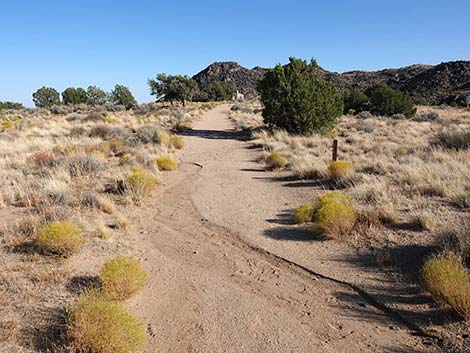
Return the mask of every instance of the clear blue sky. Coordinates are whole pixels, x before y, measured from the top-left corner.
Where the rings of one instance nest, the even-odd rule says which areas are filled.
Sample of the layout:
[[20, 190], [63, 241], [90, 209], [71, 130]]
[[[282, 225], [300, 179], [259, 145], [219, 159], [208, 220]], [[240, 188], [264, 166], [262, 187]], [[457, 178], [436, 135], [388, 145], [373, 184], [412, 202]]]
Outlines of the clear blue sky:
[[160, 72], [193, 75], [214, 61], [236, 61], [247, 67], [260, 66], [270, 67], [277, 63], [285, 63], [289, 55], [309, 59], [313, 57], [326, 69], [340, 72], [356, 69], [372, 70], [420, 63], [431, 64], [452, 60], [470, 60], [470, 1], [402, 0], [385, 1], [375, 0], [326, 1], [300, 0], [161, 1], [82, 0], [78, 1], [18, 0], [13, 1], [1, 0], [0, 36], [2, 48], [0, 55], [0, 100], [20, 101], [31, 107], [31, 94], [42, 85], [54, 87], [60, 91], [69, 86], [87, 86], [93, 83], [109, 91], [116, 82], [129, 86], [140, 102], [150, 101], [146, 79]]

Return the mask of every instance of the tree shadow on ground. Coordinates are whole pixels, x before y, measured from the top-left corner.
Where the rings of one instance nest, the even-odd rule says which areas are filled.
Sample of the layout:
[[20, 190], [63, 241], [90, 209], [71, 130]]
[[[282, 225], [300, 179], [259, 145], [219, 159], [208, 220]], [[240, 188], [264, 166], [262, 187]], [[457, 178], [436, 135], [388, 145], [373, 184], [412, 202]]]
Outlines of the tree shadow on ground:
[[204, 139], [215, 140], [230, 140], [247, 141], [251, 140], [251, 132], [247, 131], [214, 130], [194, 129], [189, 129], [178, 133], [183, 136], [190, 136]]
[[26, 337], [22, 344], [23, 347], [37, 351], [46, 353], [55, 352], [63, 352], [68, 351], [66, 347], [69, 346], [70, 342], [67, 335], [67, 312], [65, 308], [61, 307], [62, 308], [45, 308], [36, 314], [36, 319], [40, 319], [45, 324], [39, 325], [35, 324], [31, 324], [22, 330], [22, 336]]
[[285, 226], [281, 227], [271, 228], [264, 231], [263, 235], [269, 238], [276, 240], [280, 240], [301, 241], [308, 242], [319, 241], [326, 240], [321, 235], [314, 231], [313, 231], [311, 227], [306, 226], [302, 226], [290, 227]]
[[81, 275], [72, 277], [66, 285], [66, 289], [71, 293], [77, 295], [89, 290], [97, 289], [101, 289], [101, 282], [98, 276]]

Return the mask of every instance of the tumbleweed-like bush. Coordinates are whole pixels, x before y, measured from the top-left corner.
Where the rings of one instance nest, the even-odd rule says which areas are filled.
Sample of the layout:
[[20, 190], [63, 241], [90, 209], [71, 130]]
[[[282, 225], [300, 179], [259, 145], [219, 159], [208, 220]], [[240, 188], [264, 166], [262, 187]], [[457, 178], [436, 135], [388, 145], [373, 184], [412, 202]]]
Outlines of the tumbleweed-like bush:
[[294, 214], [294, 218], [295, 222], [299, 224], [304, 223], [310, 222], [312, 220], [314, 208], [314, 204], [312, 203], [306, 203], [302, 205], [295, 209]]
[[347, 178], [351, 173], [352, 171], [352, 166], [348, 161], [338, 160], [340, 161], [335, 161], [330, 163], [329, 166], [329, 174], [332, 179], [336, 179], [338, 180]]
[[159, 170], [164, 171], [172, 171], [177, 169], [177, 163], [170, 157], [159, 157], [157, 158], [156, 159], [156, 163]]
[[282, 153], [275, 151], [269, 154], [266, 158], [266, 166], [270, 169], [281, 169], [285, 167], [287, 163], [287, 160]]
[[345, 195], [342, 191], [337, 190], [335, 191], [328, 192], [318, 197], [316, 206], [313, 213], [313, 220], [317, 229], [325, 236], [334, 237], [344, 236], [351, 231], [354, 225], [356, 218], [354, 210], [351, 204], [351, 200], [349, 196]]
[[124, 306], [117, 302], [111, 301], [103, 296], [96, 292], [83, 293], [70, 308], [69, 313], [67, 329], [68, 334], [72, 340], [74, 349], [81, 352], [106, 353], [134, 353], [141, 352], [145, 349], [146, 343], [146, 339], [144, 326], [140, 319], [133, 314]]
[[38, 233], [36, 243], [39, 249], [46, 253], [54, 254], [66, 257], [70, 256], [78, 251], [85, 241], [79, 228], [74, 224], [68, 221], [63, 221], [61, 222], [53, 222], [47, 225]]
[[138, 293], [148, 280], [149, 273], [143, 268], [138, 260], [129, 258], [124, 256], [118, 256], [104, 263], [99, 275], [102, 285], [103, 292], [109, 299], [116, 300], [125, 300]]

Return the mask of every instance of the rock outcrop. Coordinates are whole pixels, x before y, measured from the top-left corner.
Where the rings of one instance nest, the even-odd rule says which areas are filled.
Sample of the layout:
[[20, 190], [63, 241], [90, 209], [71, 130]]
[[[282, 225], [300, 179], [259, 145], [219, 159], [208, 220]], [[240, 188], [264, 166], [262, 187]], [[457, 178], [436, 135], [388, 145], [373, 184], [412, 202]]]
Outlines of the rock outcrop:
[[[330, 80], [342, 91], [357, 88], [363, 89], [380, 82], [385, 82], [393, 87], [407, 92], [419, 102], [430, 104], [453, 103], [463, 106], [470, 106], [470, 61], [452, 61], [433, 66], [419, 64], [396, 69], [388, 69], [377, 71], [353, 71], [342, 73], [330, 72], [321, 68], [317, 69], [322, 78]], [[227, 81], [232, 83], [236, 89], [247, 97], [252, 97], [256, 95], [256, 81], [264, 76], [267, 69], [258, 67], [247, 69], [235, 62], [215, 62], [193, 77], [202, 88], [213, 81]]]

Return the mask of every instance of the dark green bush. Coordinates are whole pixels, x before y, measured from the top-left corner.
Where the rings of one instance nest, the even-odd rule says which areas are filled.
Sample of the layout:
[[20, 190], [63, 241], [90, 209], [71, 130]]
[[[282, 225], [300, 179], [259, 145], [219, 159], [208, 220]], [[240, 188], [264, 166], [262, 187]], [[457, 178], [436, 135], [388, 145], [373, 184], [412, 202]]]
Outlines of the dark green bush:
[[264, 120], [267, 125], [284, 129], [291, 133], [304, 134], [326, 131], [334, 127], [336, 120], [343, 113], [343, 105], [342, 98], [333, 83], [320, 79], [316, 71], [319, 67], [313, 59], [309, 64], [304, 60], [291, 58], [289, 64], [283, 66], [279, 64], [273, 69], [269, 70], [263, 79], [259, 81], [257, 88], [264, 106], [263, 113]]
[[227, 101], [233, 99], [235, 93], [235, 89], [233, 85], [229, 82], [220, 81], [216, 81], [208, 85], [204, 90], [207, 95], [208, 101]]
[[126, 107], [126, 109], [129, 109], [133, 107], [137, 106], [137, 102], [128, 87], [126, 87], [122, 85], [115, 85], [115, 89], [111, 91], [111, 99], [114, 104], [118, 105], [122, 105]]
[[356, 113], [368, 110], [367, 109], [369, 99], [366, 94], [362, 91], [358, 89], [353, 89], [353, 90], [345, 92], [343, 96], [344, 102], [344, 113], [346, 114], [352, 111]]
[[49, 87], [43, 87], [39, 89], [34, 93], [33, 94], [33, 101], [36, 106], [36, 107], [45, 108], [50, 108], [54, 105], [59, 105], [61, 104], [60, 99], [60, 95], [58, 91], [53, 88]]
[[376, 115], [391, 116], [397, 114], [402, 114], [409, 118], [415, 115], [416, 111], [412, 98], [408, 94], [392, 88], [385, 83], [380, 83], [367, 89], [365, 93], [369, 99], [370, 111]]
[[67, 88], [62, 92], [62, 96], [63, 104], [78, 104], [87, 103], [87, 95], [86, 91], [82, 88], [78, 88], [70, 87], [68, 88]]

